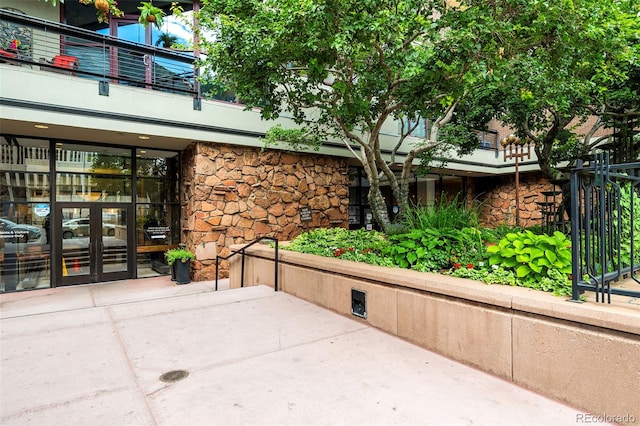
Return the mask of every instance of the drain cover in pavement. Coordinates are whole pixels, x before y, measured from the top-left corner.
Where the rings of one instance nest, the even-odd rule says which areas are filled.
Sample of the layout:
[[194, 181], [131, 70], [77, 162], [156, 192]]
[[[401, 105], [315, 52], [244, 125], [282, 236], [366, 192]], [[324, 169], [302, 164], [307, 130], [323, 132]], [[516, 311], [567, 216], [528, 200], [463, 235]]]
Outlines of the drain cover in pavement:
[[161, 375], [159, 379], [164, 382], [174, 382], [178, 381], [187, 377], [189, 373], [187, 371], [183, 370], [174, 370], [165, 373]]

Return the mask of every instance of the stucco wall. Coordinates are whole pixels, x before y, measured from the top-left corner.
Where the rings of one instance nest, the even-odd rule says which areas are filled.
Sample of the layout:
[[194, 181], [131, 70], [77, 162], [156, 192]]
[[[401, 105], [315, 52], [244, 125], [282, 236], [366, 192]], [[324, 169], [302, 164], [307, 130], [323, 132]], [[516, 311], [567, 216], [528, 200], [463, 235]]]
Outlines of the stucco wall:
[[[347, 161], [341, 158], [244, 147], [202, 143], [194, 143], [182, 153], [182, 240], [196, 255], [196, 260], [192, 265], [194, 281], [215, 278], [215, 255], [228, 256], [230, 245], [249, 242], [264, 236], [274, 237], [280, 240], [290, 240], [305, 230], [318, 227], [348, 227], [348, 176]], [[311, 210], [311, 220], [304, 220], [300, 214], [303, 207]], [[228, 263], [224, 260], [221, 264], [221, 277], [228, 276]]]

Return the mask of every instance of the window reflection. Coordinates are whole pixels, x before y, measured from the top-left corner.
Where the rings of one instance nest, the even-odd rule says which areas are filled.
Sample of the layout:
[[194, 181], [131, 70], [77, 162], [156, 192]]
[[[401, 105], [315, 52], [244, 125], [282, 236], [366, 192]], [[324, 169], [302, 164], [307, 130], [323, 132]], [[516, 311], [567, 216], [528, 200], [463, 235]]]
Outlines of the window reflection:
[[56, 201], [62, 201], [85, 202], [131, 202], [131, 177], [125, 177], [102, 175], [76, 174], [65, 173], [58, 173], [56, 176]]
[[56, 143], [56, 172], [84, 173], [91, 173], [107, 175], [131, 175], [132, 167], [131, 153], [130, 149], [125, 149], [110, 147], [90, 147], [78, 145]]
[[29, 203], [0, 203], [0, 290], [5, 291], [11, 291], [38, 288], [45, 288], [50, 286], [50, 241], [49, 204], [41, 203], [37, 204]]
[[155, 151], [139, 149], [137, 153], [137, 159], [136, 163], [137, 169], [137, 201], [144, 203], [154, 203], [179, 202], [178, 183], [178, 155], [174, 152]]
[[43, 140], [3, 136], [0, 140], [0, 291], [10, 291], [37, 288], [45, 288], [50, 286], [50, 186], [49, 159], [49, 141]]

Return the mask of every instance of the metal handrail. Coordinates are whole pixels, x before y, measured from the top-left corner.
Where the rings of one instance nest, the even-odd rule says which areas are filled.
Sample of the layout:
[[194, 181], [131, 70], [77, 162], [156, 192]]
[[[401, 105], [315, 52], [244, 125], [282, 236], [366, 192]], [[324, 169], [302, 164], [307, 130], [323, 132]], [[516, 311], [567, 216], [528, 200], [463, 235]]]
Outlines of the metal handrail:
[[[0, 8], [0, 48], [3, 49], [13, 31], [22, 30], [14, 37], [23, 39], [21, 45], [26, 47], [22, 50], [7, 51], [0, 58], [4, 62], [18, 64], [100, 81], [171, 92], [200, 98], [199, 70], [193, 52], [171, 50], [129, 41], [64, 24], [6, 10]], [[57, 56], [61, 62], [55, 62]]]
[[241, 273], [241, 287], [244, 287], [244, 280], [245, 258], [245, 251], [252, 246], [264, 240], [269, 240], [275, 242], [275, 256], [274, 260], [275, 264], [274, 289], [277, 293], [278, 289], [278, 250], [279, 246], [278, 243], [278, 239], [272, 237], [268, 237], [264, 236], [246, 245], [241, 249], [236, 251], [232, 251], [228, 256], [216, 256], [216, 269], [215, 273], [216, 277], [215, 286], [215, 292], [218, 288], [219, 259], [226, 260], [238, 254], [242, 254]]

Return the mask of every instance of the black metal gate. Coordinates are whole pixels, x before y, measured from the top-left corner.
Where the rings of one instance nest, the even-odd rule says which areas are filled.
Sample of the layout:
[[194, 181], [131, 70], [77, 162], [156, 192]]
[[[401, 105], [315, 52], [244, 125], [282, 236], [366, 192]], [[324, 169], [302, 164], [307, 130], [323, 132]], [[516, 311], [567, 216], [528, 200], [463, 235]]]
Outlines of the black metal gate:
[[572, 285], [572, 300], [578, 301], [581, 293], [587, 290], [596, 292], [596, 301], [610, 303], [612, 294], [640, 297], [640, 286], [636, 291], [612, 287], [611, 284], [626, 279], [640, 285], [640, 162], [621, 164], [610, 164], [608, 153], [595, 154], [592, 160], [578, 162], [571, 175], [571, 229], [573, 264]]

